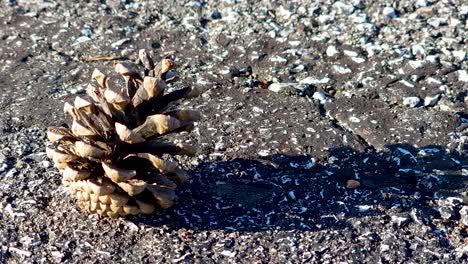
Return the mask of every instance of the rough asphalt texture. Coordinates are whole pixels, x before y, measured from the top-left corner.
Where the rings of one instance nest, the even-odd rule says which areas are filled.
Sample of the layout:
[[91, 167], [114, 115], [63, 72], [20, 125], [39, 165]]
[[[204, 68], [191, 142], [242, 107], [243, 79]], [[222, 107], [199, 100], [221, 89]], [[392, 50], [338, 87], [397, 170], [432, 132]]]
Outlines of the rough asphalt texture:
[[[325, 1], [178, 1], [169, 5], [163, 1], [23, 1], [7, 0], [0, 3], [0, 262], [15, 263], [194, 263], [466, 263], [468, 256], [468, 143], [467, 2], [454, 0], [385, 1], [381, 0]], [[201, 111], [204, 115], [195, 132], [183, 137], [199, 146], [200, 156], [178, 160], [192, 175], [191, 181], [180, 189], [177, 206], [159, 214], [115, 220], [97, 218], [79, 211], [75, 202], [63, 190], [60, 176], [45, 156], [45, 127], [68, 122], [62, 112], [63, 103], [83, 94], [94, 67], [111, 74], [111, 62], [100, 60], [98, 56], [111, 55], [134, 62], [139, 48], [146, 48], [157, 56], [176, 50], [178, 70], [181, 80], [174, 89], [188, 85], [198, 85], [206, 90], [201, 97], [181, 104]], [[345, 187], [349, 179], [358, 180], [362, 185], [354, 190]]]

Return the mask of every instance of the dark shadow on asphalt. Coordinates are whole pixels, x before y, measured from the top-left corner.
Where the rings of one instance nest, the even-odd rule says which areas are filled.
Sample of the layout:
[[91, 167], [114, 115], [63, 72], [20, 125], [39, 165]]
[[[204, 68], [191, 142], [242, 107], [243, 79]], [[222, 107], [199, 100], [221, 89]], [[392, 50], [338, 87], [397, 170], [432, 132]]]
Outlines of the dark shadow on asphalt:
[[[363, 153], [350, 148], [329, 149], [329, 157], [324, 161], [315, 161], [311, 156], [291, 156], [278, 154], [274, 156], [201, 163], [189, 173], [193, 176], [190, 182], [181, 188], [177, 204], [171, 209], [159, 215], [133, 217], [129, 220], [152, 226], [168, 225], [172, 229], [217, 230], [254, 232], [268, 230], [338, 230], [350, 227], [348, 219], [374, 215], [384, 215], [383, 211], [398, 205], [403, 210], [413, 210], [405, 207], [405, 201], [411, 200], [426, 214], [436, 213], [426, 202], [435, 196], [455, 196], [464, 199], [464, 203], [468, 203], [465, 191], [468, 185], [467, 177], [462, 175], [462, 168], [468, 169], [468, 157], [455, 152], [446, 152], [441, 146], [427, 146], [417, 149], [407, 144], [387, 145], [387, 151]], [[356, 189], [345, 188], [348, 179], [357, 179], [362, 185]]]

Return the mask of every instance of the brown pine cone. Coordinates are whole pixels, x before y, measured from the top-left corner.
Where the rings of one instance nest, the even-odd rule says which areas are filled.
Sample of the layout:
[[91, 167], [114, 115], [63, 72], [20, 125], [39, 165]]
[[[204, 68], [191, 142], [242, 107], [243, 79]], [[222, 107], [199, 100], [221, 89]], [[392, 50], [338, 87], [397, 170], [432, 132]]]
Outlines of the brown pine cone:
[[155, 65], [144, 49], [139, 51], [139, 57], [145, 69], [142, 76], [131, 63], [117, 62], [113, 65], [116, 72], [124, 77], [126, 85], [119, 92], [110, 86], [106, 75], [95, 69], [92, 77], [98, 86], [88, 85], [87, 93], [95, 103], [76, 97], [73, 105], [65, 102], [64, 111], [73, 118], [71, 129], [64, 127], [49, 127], [48, 136], [53, 145], [47, 148], [47, 154], [63, 177], [63, 182], [68, 192], [76, 197], [81, 208], [89, 212], [112, 217], [143, 213], [148, 214], [159, 208], [167, 208], [173, 205], [175, 198], [175, 187], [188, 179], [186, 172], [178, 167], [175, 162], [163, 159], [163, 154], [180, 155], [194, 154], [195, 148], [185, 144], [176, 144], [167, 140], [167, 135], [184, 131], [191, 131], [194, 121], [199, 120], [199, 114], [191, 110], [168, 110], [172, 102], [185, 98], [189, 98], [199, 95], [199, 90], [192, 88], [185, 88], [166, 93], [166, 84], [176, 80], [173, 60], [168, 56]]

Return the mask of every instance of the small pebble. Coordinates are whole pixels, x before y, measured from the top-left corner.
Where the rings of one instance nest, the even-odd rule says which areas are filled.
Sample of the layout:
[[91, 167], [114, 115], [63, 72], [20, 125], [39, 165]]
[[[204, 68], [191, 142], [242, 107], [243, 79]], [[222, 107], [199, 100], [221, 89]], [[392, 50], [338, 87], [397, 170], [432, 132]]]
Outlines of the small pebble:
[[35, 42], [39, 41], [40, 40], [44, 40], [44, 37], [39, 35], [34, 34], [29, 37]]
[[460, 214], [460, 221], [464, 226], [468, 227], [468, 205], [467, 207], [466, 205], [462, 207], [459, 212]]
[[437, 28], [441, 26], [446, 25], [446, 19], [438, 17], [439, 18], [433, 18], [428, 20], [428, 24], [432, 25], [433, 27]]
[[380, 248], [380, 252], [382, 253], [390, 250], [390, 246], [385, 244], [381, 244]]
[[361, 121], [361, 119], [355, 116], [351, 116], [349, 117], [349, 121], [350, 121], [354, 123], [360, 123]]
[[416, 107], [421, 101], [422, 100], [418, 97], [407, 97], [403, 99], [403, 104], [406, 106], [412, 107]]
[[391, 220], [392, 222], [398, 224], [396, 225], [400, 226], [405, 223], [409, 221], [410, 220], [409, 217], [402, 217], [393, 215], [391, 218]]
[[91, 41], [92, 39], [86, 36], [80, 36], [82, 37], [78, 37], [75, 41], [73, 45], [72, 43], [72, 46], [78, 45], [85, 42]]
[[44, 168], [48, 168], [51, 167], [51, 162], [47, 160], [43, 160], [45, 161], [42, 161], [42, 164]]
[[218, 11], [216, 10], [212, 12], [211, 17], [213, 19], [218, 20], [216, 19], [221, 19], [222, 17], [221, 13]]
[[468, 74], [466, 70], [460, 70], [456, 71], [458, 72], [458, 77], [459, 81], [464, 82], [468, 82]]
[[440, 98], [440, 94], [438, 94], [434, 96], [429, 96], [425, 97], [424, 101], [424, 105], [427, 106], [427, 107], [436, 105]]
[[331, 81], [331, 79], [326, 77], [319, 79], [312, 77], [308, 77], [300, 81], [300, 83], [307, 84], [325, 84]]
[[314, 91], [312, 98], [320, 102], [321, 105], [322, 103], [322, 105], [326, 103], [327, 97], [323, 92], [317, 91], [315, 93]]
[[457, 51], [453, 51], [452, 53], [455, 58], [460, 61], [464, 61], [466, 57], [466, 52], [463, 50], [455, 50]]
[[7, 169], [8, 165], [5, 163], [1, 163], [0, 166], [0, 173], [3, 172]]
[[352, 70], [346, 67], [345, 67], [338, 65], [333, 65], [333, 69], [338, 73], [343, 74], [351, 73], [352, 71]]
[[358, 208], [359, 212], [366, 212], [370, 210], [371, 208], [372, 210], [372, 206], [368, 205], [357, 205], [356, 207]]
[[128, 38], [124, 38], [126, 39], [122, 39], [112, 43], [111, 46], [111, 47], [116, 48], [118, 48], [127, 42], [131, 40]]
[[413, 45], [411, 48], [412, 54], [416, 56], [417, 55], [425, 55], [425, 50], [422, 45], [418, 44], [417, 45]]
[[441, 206], [443, 207], [439, 207], [438, 211], [439, 211], [441, 217], [446, 220], [450, 219], [454, 213], [454, 211], [452, 207], [446, 206]]
[[359, 181], [352, 179], [351, 179], [347, 181], [346, 186], [349, 189], [353, 189], [357, 188], [361, 185]]
[[327, 56], [329, 56], [330, 57], [335, 55], [339, 53], [335, 46], [328, 46], [327, 50], [326, 51]]
[[217, 142], [215, 145], [215, 150], [218, 151], [224, 151], [225, 149], [225, 144], [222, 142]]
[[425, 7], [429, 5], [428, 1], [426, 0], [417, 0], [415, 4], [416, 7]]
[[364, 62], [367, 61], [363, 58], [357, 57], [353, 57], [350, 59], [359, 64]]
[[51, 254], [55, 259], [61, 260], [64, 256], [64, 254], [59, 251], [52, 251]]
[[231, 258], [235, 257], [237, 253], [234, 251], [234, 252], [226, 250], [224, 250], [220, 253], [223, 255], [227, 257]]
[[394, 8], [390, 7], [385, 7], [382, 12], [385, 16], [391, 19], [392, 18], [396, 17], [396, 13]]
[[346, 56], [353, 57], [357, 57], [358, 55], [358, 53], [357, 52], [348, 50], [344, 50], [343, 52]]
[[[268, 88], [270, 91], [277, 92], [277, 93], [282, 92], [287, 89], [302, 89], [301, 85], [302, 86], [304, 86], [304, 84], [292, 83], [272, 83]], [[305, 86], [307, 86], [306, 84]]]

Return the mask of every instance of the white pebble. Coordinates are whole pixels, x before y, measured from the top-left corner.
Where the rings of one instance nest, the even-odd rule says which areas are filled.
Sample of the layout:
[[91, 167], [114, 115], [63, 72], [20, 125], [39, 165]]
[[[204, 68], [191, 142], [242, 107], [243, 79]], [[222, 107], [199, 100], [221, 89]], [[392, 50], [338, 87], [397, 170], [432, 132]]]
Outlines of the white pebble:
[[86, 36], [80, 36], [82, 37], [78, 37], [72, 45], [73, 46], [78, 45], [85, 42], [91, 41], [92, 39]]
[[36, 42], [40, 40], [43, 40], [44, 38], [44, 37], [39, 35], [33, 34], [29, 37], [35, 42]]
[[43, 163], [42, 164], [44, 168], [48, 168], [52, 165], [51, 164], [49, 161], [45, 160], [41, 162]]
[[345, 67], [338, 65], [333, 65], [333, 69], [338, 73], [344, 74], [349, 73], [353, 72], [352, 71], [352, 70], [346, 67]]
[[403, 99], [403, 104], [410, 107], [415, 107], [420, 103], [421, 99], [418, 97], [407, 97]]
[[468, 74], [466, 70], [460, 70], [456, 71], [458, 72], [458, 77], [459, 81], [464, 82], [468, 82]]
[[[354, 23], [359, 24], [371, 24], [369, 23], [365, 23], [368, 22], [368, 16], [364, 13], [357, 14], [355, 13], [349, 17], [351, 18], [351, 19]], [[359, 27], [360, 26], [356, 27], [359, 28]], [[372, 26], [373, 28], [373, 25]]]
[[364, 62], [367, 61], [363, 58], [357, 57], [353, 57], [350, 59], [359, 64]]
[[322, 105], [326, 103], [327, 97], [324, 93], [317, 91], [313, 94], [312, 98], [320, 102], [321, 105], [322, 103]]
[[293, 83], [271, 83], [273, 84], [269, 85], [268, 90], [275, 92], [280, 92], [287, 87], [293, 86], [295, 84]]
[[424, 104], [426, 106], [432, 106], [436, 105], [440, 98], [440, 94], [438, 94], [434, 96], [429, 96], [425, 97]]
[[399, 82], [406, 86], [412, 88], [416, 87], [415, 86], [409, 82], [405, 80], [402, 80]]
[[366, 212], [371, 209], [372, 209], [372, 206], [370, 205], [357, 205], [356, 207], [358, 208], [359, 212]]
[[33, 254], [29, 251], [16, 248], [12, 247], [8, 247], [9, 251], [17, 254], [20, 255], [27, 257], [31, 257], [32, 255]]
[[301, 41], [289, 41], [289, 44], [292, 46], [297, 46], [301, 44]]
[[59, 251], [52, 251], [51, 254], [55, 259], [57, 259], [61, 260], [64, 256], [64, 254]]
[[428, 77], [430, 78], [427, 78], [427, 82], [430, 84], [441, 84], [443, 83], [439, 80], [432, 77]]
[[358, 53], [357, 52], [348, 50], [344, 50], [343, 52], [346, 56], [353, 57], [357, 57], [358, 55]]
[[389, 18], [393, 18], [396, 17], [396, 13], [394, 8], [390, 7], [385, 7], [382, 12], [383, 14], [384, 15]]
[[389, 245], [383, 244], [381, 244], [380, 249], [381, 254], [382, 253], [388, 251], [390, 249]]
[[319, 79], [312, 77], [308, 77], [300, 81], [300, 83], [305, 84], [324, 84], [328, 83], [331, 79], [327, 77], [321, 78], [323, 79]]
[[417, 0], [415, 4], [416, 7], [424, 7], [428, 6], [428, 2], [425, 0]]
[[253, 112], [260, 113], [264, 113], [264, 110], [258, 107], [255, 106], [252, 108]]
[[465, 216], [468, 215], [468, 206], [463, 206], [460, 210], [459, 212], [462, 217], [461, 216], [461, 220], [460, 220], [463, 225], [468, 226], [468, 217]]
[[327, 56], [329, 56], [330, 57], [335, 55], [339, 53], [335, 46], [328, 46], [326, 52]]
[[115, 42], [111, 44], [111, 47], [116, 48], [120, 47], [120, 46], [129, 41], [131, 40], [128, 38], [124, 38], [126, 39], [122, 39]]
[[395, 223], [399, 226], [400, 226], [404, 223], [410, 220], [409, 219], [408, 217], [401, 217], [394, 215], [391, 217], [391, 221]]
[[275, 62], [287, 62], [287, 59], [284, 58], [280, 56], [277, 56], [270, 58], [270, 61]]
[[358, 118], [354, 116], [350, 116], [352, 117], [349, 117], [349, 120], [354, 123], [359, 123], [361, 120]]
[[224, 250], [220, 253], [223, 255], [227, 257], [232, 258], [236, 256], [236, 252], [232, 252], [227, 250]]
[[319, 20], [320, 24], [326, 24], [330, 22], [331, 21], [333, 21], [334, 17], [335, 16], [329, 15], [323, 14], [325, 15], [320, 15], [318, 18], [318, 22]]
[[215, 145], [215, 150], [217, 151], [221, 151], [225, 150], [225, 144], [222, 142], [217, 142]]
[[446, 19], [438, 17], [437, 18], [433, 18], [428, 20], [428, 24], [432, 25], [433, 27], [437, 28], [446, 24]]
[[8, 166], [7, 165], [6, 163], [1, 163], [0, 166], [0, 173], [6, 170]]
[[460, 14], [460, 15], [464, 15], [468, 14], [468, 5], [465, 5], [461, 6], [459, 10]]
[[339, 14], [344, 14], [348, 15], [352, 14], [355, 9], [354, 5], [350, 3], [346, 3], [339, 1], [337, 2], [336, 2], [332, 5], [335, 7], [339, 10]]
[[287, 9], [286, 9], [282, 6], [281, 5], [278, 9], [279, 12], [278, 12], [280, 16], [284, 19], [288, 19], [290, 18], [292, 13]]
[[450, 21], [450, 27], [454, 27], [458, 26], [461, 22], [460, 20], [455, 18], [451, 18]]
[[412, 54], [415, 55], [425, 55], [425, 50], [422, 45], [418, 44], [411, 46], [411, 48]]
[[422, 67], [424, 65], [424, 61], [420, 60], [409, 60], [408, 62], [410, 66], [414, 69], [416, 69]]
[[452, 53], [454, 57], [460, 61], [464, 61], [466, 57], [466, 52], [463, 50], [455, 50], [457, 51], [453, 51], [453, 53]]

